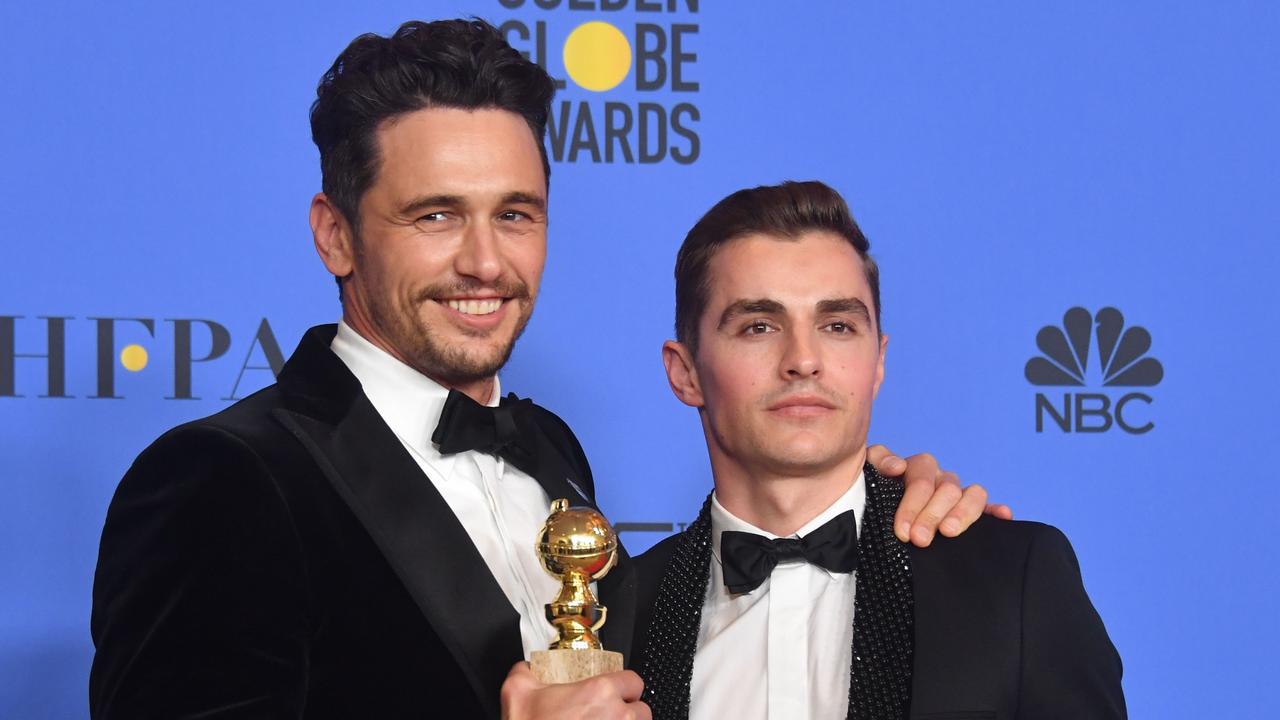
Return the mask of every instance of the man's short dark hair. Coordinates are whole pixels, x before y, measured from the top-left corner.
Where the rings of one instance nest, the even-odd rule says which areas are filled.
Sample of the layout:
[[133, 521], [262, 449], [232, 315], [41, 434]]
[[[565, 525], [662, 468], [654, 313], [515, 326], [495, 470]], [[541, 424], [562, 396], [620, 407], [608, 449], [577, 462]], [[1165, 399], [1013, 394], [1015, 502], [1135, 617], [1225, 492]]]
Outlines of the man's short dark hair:
[[412, 21], [402, 24], [389, 38], [370, 33], [357, 37], [338, 57], [320, 81], [310, 113], [312, 137], [320, 152], [323, 191], [358, 233], [360, 200], [376, 177], [380, 160], [374, 135], [380, 123], [392, 117], [428, 107], [469, 109], [497, 108], [523, 116], [537, 140], [547, 180], [551, 172], [545, 146], [546, 127], [555, 86], [543, 69], [510, 47], [498, 30], [483, 20]]
[[678, 253], [675, 270], [677, 339], [696, 354], [699, 339], [698, 324], [707, 304], [710, 287], [708, 269], [713, 256], [727, 243], [748, 235], [759, 234], [794, 240], [807, 231], [827, 231], [844, 238], [854, 247], [862, 261], [873, 301], [876, 329], [880, 334], [880, 299], [878, 267], [869, 254], [870, 244], [854, 220], [845, 201], [834, 189], [819, 181], [796, 182], [789, 181], [775, 186], [762, 186], [738, 191], [721, 200], [704, 215], [688, 233]]

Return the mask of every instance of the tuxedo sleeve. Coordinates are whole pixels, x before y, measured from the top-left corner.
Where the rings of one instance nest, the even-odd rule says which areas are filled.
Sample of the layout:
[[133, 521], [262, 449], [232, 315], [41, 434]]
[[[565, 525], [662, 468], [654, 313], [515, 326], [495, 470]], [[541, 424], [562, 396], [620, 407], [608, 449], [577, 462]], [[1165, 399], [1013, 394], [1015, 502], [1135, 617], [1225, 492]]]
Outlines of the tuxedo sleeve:
[[1121, 684], [1122, 667], [1120, 658], [1084, 589], [1077, 559], [1067, 538], [1056, 528], [1041, 526], [1030, 547], [1023, 582], [1022, 661], [1018, 718], [1119, 720], [1127, 716]]
[[145, 451], [123, 479], [107, 513], [94, 585], [91, 630], [96, 649], [90, 680], [91, 715], [95, 718], [288, 718], [301, 716], [306, 680], [307, 645], [305, 580], [301, 547], [284, 499], [258, 455], [230, 432], [207, 426], [187, 426], [170, 432]]

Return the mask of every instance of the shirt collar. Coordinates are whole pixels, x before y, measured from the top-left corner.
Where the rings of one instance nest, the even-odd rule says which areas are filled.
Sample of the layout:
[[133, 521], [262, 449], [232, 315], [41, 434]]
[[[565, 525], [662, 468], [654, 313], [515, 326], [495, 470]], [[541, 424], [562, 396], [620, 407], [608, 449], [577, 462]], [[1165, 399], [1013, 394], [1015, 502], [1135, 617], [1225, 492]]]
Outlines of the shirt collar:
[[[419, 451], [428, 451], [433, 464], [438, 463], [445, 478], [449, 476], [456, 456], [439, 456], [431, 440], [450, 390], [397, 359], [373, 344], [341, 320], [330, 348], [358, 379], [366, 396], [382, 418], [396, 435]], [[487, 405], [497, 406], [501, 397], [500, 382], [495, 376], [494, 393]]]
[[[841, 513], [851, 510], [855, 511], [856, 527], [860, 533], [866, 501], [865, 475], [860, 471], [852, 486], [827, 508], [801, 527], [798, 531], [789, 537], [802, 538]], [[710, 517], [712, 529], [712, 552], [716, 562], [720, 562], [721, 533], [727, 530], [748, 532], [776, 540], [779, 536], [756, 527], [750, 523], [735, 516], [721, 505], [713, 491], [711, 500]]]

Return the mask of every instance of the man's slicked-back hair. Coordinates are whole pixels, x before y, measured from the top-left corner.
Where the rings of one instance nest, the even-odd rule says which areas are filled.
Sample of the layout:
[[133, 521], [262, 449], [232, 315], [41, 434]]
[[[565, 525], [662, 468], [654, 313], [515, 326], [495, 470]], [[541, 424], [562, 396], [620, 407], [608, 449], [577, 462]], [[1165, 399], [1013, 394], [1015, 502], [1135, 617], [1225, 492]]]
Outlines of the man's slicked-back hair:
[[834, 189], [819, 181], [788, 182], [777, 185], [738, 190], [717, 203], [689, 231], [678, 253], [675, 269], [676, 302], [675, 325], [677, 339], [696, 354], [699, 340], [699, 321], [706, 308], [710, 289], [709, 265], [716, 253], [729, 242], [750, 235], [760, 234], [793, 241], [807, 231], [825, 231], [843, 237], [854, 247], [862, 261], [872, 297], [876, 331], [880, 334], [880, 296], [878, 267], [869, 254], [870, 244], [854, 220], [844, 199]]
[[471, 109], [496, 108], [519, 114], [527, 122], [537, 142], [548, 182], [551, 172], [545, 147], [546, 127], [555, 86], [543, 69], [512, 48], [497, 29], [485, 21], [456, 19], [431, 22], [409, 21], [387, 37], [371, 33], [358, 36], [338, 57], [320, 81], [310, 113], [312, 137], [320, 153], [323, 191], [357, 232], [361, 199], [378, 174], [379, 161], [375, 133], [380, 123], [389, 118], [428, 107]]

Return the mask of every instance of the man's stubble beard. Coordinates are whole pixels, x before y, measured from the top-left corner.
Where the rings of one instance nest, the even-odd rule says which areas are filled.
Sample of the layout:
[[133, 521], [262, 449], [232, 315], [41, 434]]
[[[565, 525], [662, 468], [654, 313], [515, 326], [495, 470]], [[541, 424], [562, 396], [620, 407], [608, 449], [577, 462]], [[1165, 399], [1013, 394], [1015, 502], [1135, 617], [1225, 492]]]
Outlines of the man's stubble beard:
[[[399, 313], [379, 300], [370, 303], [370, 312], [375, 325], [392, 329], [392, 341], [407, 363], [417, 371], [445, 385], [454, 386], [480, 381], [493, 377], [508, 361], [518, 340], [532, 316], [534, 300], [524, 282], [505, 284], [498, 289], [502, 295], [510, 298], [507, 303], [521, 303], [521, 314], [510, 338], [496, 347], [476, 352], [443, 341], [424, 320], [419, 310], [427, 303], [437, 302], [432, 298], [466, 291], [470, 286], [462, 284], [445, 287], [435, 286], [423, 289], [413, 300], [411, 313]], [[492, 332], [468, 332], [464, 330], [465, 335], [480, 338], [490, 336]]]

